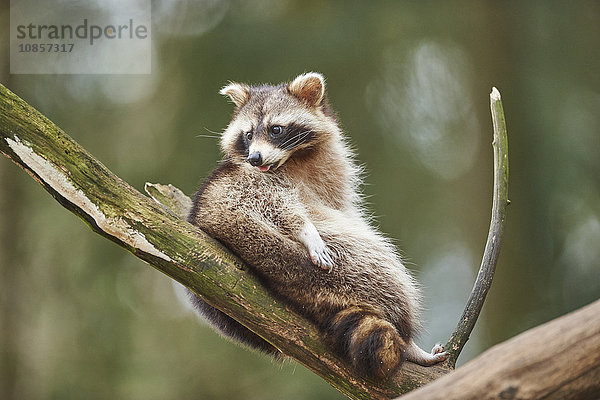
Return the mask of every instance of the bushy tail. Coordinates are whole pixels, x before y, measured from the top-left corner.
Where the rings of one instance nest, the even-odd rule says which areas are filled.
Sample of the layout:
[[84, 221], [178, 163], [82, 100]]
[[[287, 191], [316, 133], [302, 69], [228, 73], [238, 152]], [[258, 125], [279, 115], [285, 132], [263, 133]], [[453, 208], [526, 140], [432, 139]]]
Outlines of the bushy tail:
[[396, 328], [369, 307], [359, 306], [353, 306], [340, 311], [332, 317], [327, 325], [327, 334], [336, 350], [348, 360], [359, 374], [372, 379], [382, 380], [391, 376], [400, 366], [405, 359], [409, 338], [403, 339]]

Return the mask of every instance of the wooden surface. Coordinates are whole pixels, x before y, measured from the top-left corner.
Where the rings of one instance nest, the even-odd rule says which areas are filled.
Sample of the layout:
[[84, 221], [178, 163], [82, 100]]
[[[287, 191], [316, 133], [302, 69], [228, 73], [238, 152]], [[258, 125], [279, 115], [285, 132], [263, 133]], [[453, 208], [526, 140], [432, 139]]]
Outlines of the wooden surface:
[[507, 341], [495, 346], [451, 373], [420, 389], [401, 397], [402, 400], [532, 399], [543, 399], [547, 400], [572, 399], [591, 400], [600, 399], [600, 299], [590, 305], [525, 332]]

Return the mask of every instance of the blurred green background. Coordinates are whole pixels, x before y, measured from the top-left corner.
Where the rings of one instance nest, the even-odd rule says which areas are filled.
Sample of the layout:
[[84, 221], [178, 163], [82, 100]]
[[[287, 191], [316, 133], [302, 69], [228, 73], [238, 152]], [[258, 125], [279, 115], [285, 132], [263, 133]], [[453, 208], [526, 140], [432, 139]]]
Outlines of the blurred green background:
[[[153, 3], [153, 74], [144, 76], [80, 75], [10, 75], [8, 58], [9, 4], [0, 5], [0, 81], [50, 118], [118, 175], [141, 191], [145, 181], [172, 183], [190, 195], [219, 160], [217, 139], [209, 137], [227, 126], [233, 107], [216, 92], [229, 80], [278, 83], [306, 71], [321, 71], [327, 78], [329, 97], [367, 172], [365, 194], [381, 229], [396, 240], [425, 289], [425, 330], [418, 341], [425, 348], [446, 340], [458, 320], [476, 273], [487, 234], [491, 201], [492, 156], [489, 93], [493, 85], [502, 92], [509, 133], [511, 173], [508, 221], [496, 278], [479, 322], [459, 362], [464, 362], [498, 342], [600, 298], [600, 2], [583, 1], [481, 2], [319, 1], [269, 1], [167, 0]], [[280, 365], [219, 338], [184, 305], [172, 281], [90, 230], [5, 157], [0, 157], [0, 399], [334, 399], [342, 396], [302, 366], [290, 361]]]

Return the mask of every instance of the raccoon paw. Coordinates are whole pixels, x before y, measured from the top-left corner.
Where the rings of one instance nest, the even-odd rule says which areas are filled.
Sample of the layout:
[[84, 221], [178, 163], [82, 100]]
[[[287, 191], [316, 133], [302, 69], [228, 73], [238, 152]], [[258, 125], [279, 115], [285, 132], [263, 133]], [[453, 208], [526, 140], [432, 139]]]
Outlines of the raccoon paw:
[[325, 243], [312, 223], [307, 223], [300, 233], [299, 238], [300, 242], [305, 246], [308, 251], [313, 264], [329, 271], [331, 271], [334, 264], [330, 253]]
[[333, 261], [326, 246], [325, 247], [324, 243], [322, 248], [313, 249], [309, 250], [309, 253], [313, 264], [329, 271], [331, 271], [333, 267]]
[[438, 344], [434, 346], [431, 352], [429, 353], [421, 349], [412, 341], [407, 353], [407, 359], [420, 365], [425, 366], [431, 366], [443, 361], [447, 359], [448, 354], [441, 345]]
[[431, 359], [432, 365], [446, 360], [448, 356], [448, 352], [444, 350], [444, 347], [440, 344], [436, 344], [432, 349], [430, 355], [431, 353]]
[[431, 353], [433, 355], [440, 354], [444, 352], [444, 348], [441, 344], [437, 344], [432, 348]]

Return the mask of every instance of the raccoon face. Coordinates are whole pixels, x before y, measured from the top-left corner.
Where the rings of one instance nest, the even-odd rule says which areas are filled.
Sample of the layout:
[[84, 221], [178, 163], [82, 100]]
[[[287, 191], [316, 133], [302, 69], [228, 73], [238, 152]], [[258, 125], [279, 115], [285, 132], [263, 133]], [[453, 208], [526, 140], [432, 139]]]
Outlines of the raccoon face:
[[220, 93], [228, 96], [236, 106], [233, 119], [223, 134], [221, 141], [221, 147], [226, 156], [235, 163], [256, 167], [261, 172], [274, 171], [300, 150], [314, 148], [336, 129], [335, 120], [326, 103], [324, 77], [316, 73], [308, 73], [299, 76], [290, 83], [277, 85], [248, 86], [244, 84], [232, 83], [222, 89]]

